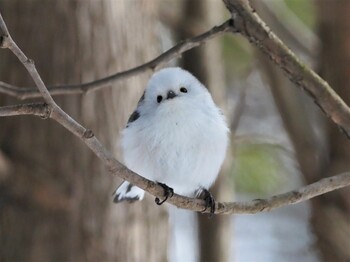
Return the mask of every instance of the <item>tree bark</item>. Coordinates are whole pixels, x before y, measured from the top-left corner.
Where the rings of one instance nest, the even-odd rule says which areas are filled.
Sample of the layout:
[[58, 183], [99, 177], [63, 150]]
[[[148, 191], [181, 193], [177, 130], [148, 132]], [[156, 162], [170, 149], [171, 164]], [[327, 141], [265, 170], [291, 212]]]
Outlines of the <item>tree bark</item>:
[[[319, 66], [321, 74], [324, 78], [342, 98], [348, 105], [350, 101], [350, 76], [349, 72], [350, 64], [350, 47], [348, 43], [350, 42], [350, 2], [345, 0], [331, 1], [323, 0], [317, 2], [319, 36], [321, 40], [321, 44]], [[349, 218], [350, 214], [350, 189], [347, 188], [327, 195], [314, 201], [315, 205], [314, 209], [312, 222], [318, 237], [318, 242], [324, 261], [347, 261], [350, 257], [350, 222]], [[350, 143], [348, 138], [346, 138], [334, 124], [329, 123], [328, 129], [329, 153], [329, 162], [326, 171], [328, 175], [333, 175], [350, 170]]]
[[[67, 131], [52, 121], [43, 121], [29, 117], [1, 119], [0, 138], [1, 157], [6, 160], [6, 168], [1, 168], [0, 187], [0, 261], [164, 261], [166, 257], [167, 221], [164, 209], [153, 206], [152, 199], [146, 199], [146, 203], [112, 205], [111, 193], [121, 180], [107, 176], [108, 172], [90, 150]], [[33, 1], [7, 0], [0, 3], [0, 9], [12, 35], [26, 54], [35, 61], [39, 72], [46, 84], [78, 83], [95, 79], [134, 66], [150, 59], [156, 55], [155, 14], [155, 1], [136, 1], [91, 0], [79, 1]], [[61, 107], [95, 133], [97, 137], [121, 158], [118, 143], [119, 134], [142, 93], [149, 74], [144, 76], [119, 83], [112, 88], [82, 96], [68, 96], [55, 99]], [[27, 73], [12, 54], [1, 50], [0, 67], [0, 80], [27, 87], [32, 85]], [[18, 103], [19, 102], [4, 96], [0, 96], [1, 105]]]

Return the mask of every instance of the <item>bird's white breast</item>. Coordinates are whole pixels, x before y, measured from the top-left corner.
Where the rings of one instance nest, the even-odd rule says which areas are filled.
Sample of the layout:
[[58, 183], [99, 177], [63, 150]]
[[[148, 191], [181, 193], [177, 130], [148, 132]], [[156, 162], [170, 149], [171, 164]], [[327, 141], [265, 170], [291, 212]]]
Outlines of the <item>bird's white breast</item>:
[[200, 188], [209, 188], [216, 178], [225, 156], [227, 144], [227, 128], [224, 119], [214, 104], [208, 106], [204, 106], [177, 101], [175, 97], [174, 101], [167, 101], [167, 105], [157, 110], [155, 114], [142, 116], [130, 126], [123, 131], [123, 137], [122, 142], [124, 157], [127, 166], [139, 174], [152, 180], [164, 183], [173, 188], [176, 193], [184, 195], [192, 196], [194, 192]]

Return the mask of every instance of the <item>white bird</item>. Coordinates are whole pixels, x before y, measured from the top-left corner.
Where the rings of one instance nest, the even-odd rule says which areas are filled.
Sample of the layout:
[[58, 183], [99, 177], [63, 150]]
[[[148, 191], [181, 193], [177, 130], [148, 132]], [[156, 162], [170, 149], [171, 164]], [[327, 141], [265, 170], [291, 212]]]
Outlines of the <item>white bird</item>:
[[[127, 125], [122, 134], [121, 144], [125, 163], [128, 168], [146, 178], [158, 182], [165, 190], [165, 200], [156, 199], [157, 204], [162, 204], [174, 192], [183, 196], [193, 197], [204, 191], [207, 203], [211, 208], [211, 212], [214, 212], [215, 204], [211, 195], [208, 190], [215, 181], [225, 157], [228, 143], [228, 128], [223, 115], [220, 110], [215, 104], [208, 90], [190, 73], [180, 68], [164, 68], [155, 73], [150, 79], [144, 93], [139, 101], [136, 109], [130, 117]], [[143, 190], [125, 181], [114, 191], [114, 202], [143, 200], [144, 195]]]

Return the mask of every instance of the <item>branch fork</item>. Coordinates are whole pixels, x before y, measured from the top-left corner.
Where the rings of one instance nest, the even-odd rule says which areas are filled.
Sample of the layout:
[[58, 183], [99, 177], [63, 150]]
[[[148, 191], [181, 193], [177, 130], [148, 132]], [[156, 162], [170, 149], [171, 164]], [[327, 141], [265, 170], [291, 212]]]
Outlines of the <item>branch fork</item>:
[[[339, 126], [346, 134], [350, 134], [350, 110], [341, 98], [332, 90], [330, 86], [313, 71], [303, 64], [270, 30], [263, 22], [245, 0], [223, 0], [232, 14], [232, 18], [202, 34], [184, 41], [152, 60], [140, 66], [89, 83], [51, 87], [49, 92], [36, 69], [33, 61], [27, 58], [11, 37], [0, 13], [0, 47], [10, 49], [26, 68], [34, 81], [39, 91], [29, 88], [24, 89], [0, 82], [0, 92], [12, 96], [22, 99], [37, 97], [42, 97], [46, 103], [26, 104], [0, 107], [0, 117], [20, 115], [35, 115], [44, 119], [52, 118], [82, 140], [105, 165], [112, 175], [116, 175], [139, 187], [156, 197], [161, 198], [164, 192], [163, 188], [156, 183], [142, 177], [130, 170], [113, 157], [94, 135], [92, 131], [82, 126], [57, 105], [51, 95], [74, 94], [83, 93], [100, 89], [120, 80], [137, 75], [148, 70], [153, 70], [186, 51], [204, 43], [210, 39], [229, 32], [234, 33], [239, 32], [258, 48], [283, 70], [291, 81], [296, 83], [310, 95], [314, 98], [316, 102], [329, 118]], [[246, 202], [217, 202], [215, 214], [251, 214], [264, 211], [268, 211], [283, 206], [301, 202], [331, 191], [350, 185], [350, 172], [329, 178], [325, 178], [319, 181], [296, 190], [282, 194], [276, 195], [266, 199], [259, 199]], [[204, 200], [185, 197], [175, 194], [167, 202], [178, 207], [200, 212], [204, 210], [206, 205]]]

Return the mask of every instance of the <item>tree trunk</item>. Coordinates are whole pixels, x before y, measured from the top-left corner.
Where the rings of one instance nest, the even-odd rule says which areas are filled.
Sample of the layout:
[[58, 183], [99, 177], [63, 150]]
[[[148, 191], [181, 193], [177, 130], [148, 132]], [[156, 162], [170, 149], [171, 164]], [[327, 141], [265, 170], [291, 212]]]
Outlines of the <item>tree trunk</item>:
[[[350, 103], [350, 74], [349, 70], [350, 66], [350, 18], [349, 14], [350, 10], [350, 2], [345, 0], [332, 1], [322, 0], [316, 6], [318, 7], [319, 35], [321, 40], [321, 44], [319, 67], [322, 75], [349, 106]], [[316, 200], [313, 216], [313, 224], [318, 237], [318, 243], [325, 261], [348, 261], [350, 257], [350, 218], [350, 189], [346, 188], [320, 198]], [[350, 141], [333, 123], [329, 123], [329, 162], [326, 171], [328, 175], [333, 175], [350, 170]]]
[[[108, 175], [107, 170], [84, 144], [62, 127], [50, 120], [45, 121], [30, 117], [0, 119], [0, 155], [7, 163], [6, 168], [1, 168], [0, 187], [0, 261], [164, 261], [166, 257], [167, 221], [164, 209], [154, 206], [149, 197], [144, 203], [112, 205], [111, 192], [121, 181]], [[136, 1], [93, 0], [77, 1], [34, 1], [6, 0], [0, 2], [0, 10], [14, 39], [27, 55], [35, 61], [39, 72], [46, 84], [75, 83], [89, 81], [140, 64], [154, 56], [157, 37], [153, 34], [155, 25], [155, 1]], [[60, 97], [54, 98], [59, 105], [87, 128], [92, 129], [97, 137], [121, 159], [118, 143], [119, 134], [142, 92], [149, 74], [116, 84], [111, 88], [85, 95]], [[23, 67], [10, 52], [0, 51], [0, 80], [24, 86], [34, 85]], [[0, 105], [19, 103], [1, 94]]]

